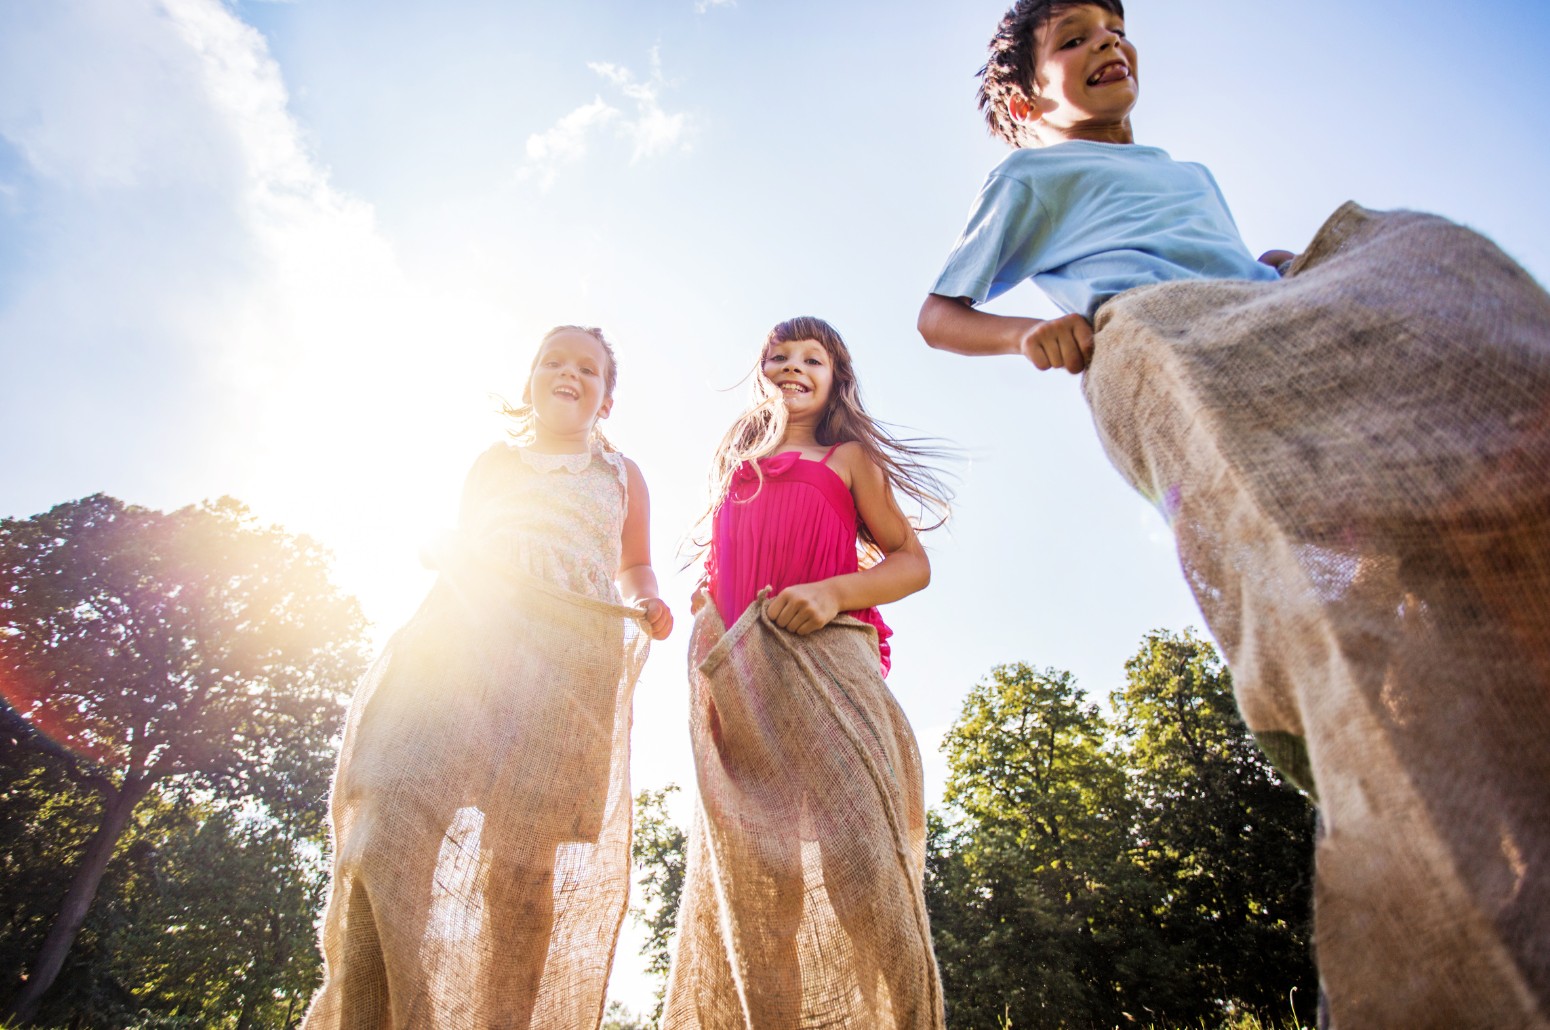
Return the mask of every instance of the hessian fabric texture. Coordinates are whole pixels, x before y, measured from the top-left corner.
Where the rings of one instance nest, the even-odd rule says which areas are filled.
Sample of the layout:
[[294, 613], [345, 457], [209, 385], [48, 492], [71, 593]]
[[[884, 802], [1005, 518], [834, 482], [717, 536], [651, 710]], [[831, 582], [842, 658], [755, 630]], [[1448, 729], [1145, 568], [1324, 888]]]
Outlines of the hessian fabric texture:
[[405, 1028], [539, 1028], [566, 1030], [599, 1026], [617, 934], [627, 905], [630, 862], [629, 730], [633, 689], [649, 645], [636, 610], [564, 591], [542, 580], [465, 561], [442, 574], [428, 598], [364, 678], [349, 712], [331, 804], [335, 869], [323, 927], [325, 982], [304, 1023], [305, 1030]]
[[1322, 832], [1316, 851], [1316, 957], [1334, 1026], [1343, 1028], [1439, 1026], [1509, 1028], [1550, 1026], [1550, 297], [1520, 268], [1482, 236], [1438, 217], [1410, 212], [1375, 213], [1349, 203], [1335, 213], [1283, 281], [1171, 283], [1131, 290], [1100, 308], [1085, 390], [1103, 444], [1120, 473], [1162, 510], [1174, 530], [1183, 571], [1231, 668], [1241, 711], [1271, 758], [1319, 803]]
[[925, 835], [922, 771], [913, 731], [880, 675], [875, 629], [845, 615], [812, 635], [796, 636], [771, 623], [763, 595], [726, 631], [713, 603], [699, 612], [690, 646], [691, 737], [695, 754], [699, 796], [662, 1026], [666, 1030], [796, 1030], [827, 1028], [938, 1030], [943, 1026], [943, 1003], [922, 889]]

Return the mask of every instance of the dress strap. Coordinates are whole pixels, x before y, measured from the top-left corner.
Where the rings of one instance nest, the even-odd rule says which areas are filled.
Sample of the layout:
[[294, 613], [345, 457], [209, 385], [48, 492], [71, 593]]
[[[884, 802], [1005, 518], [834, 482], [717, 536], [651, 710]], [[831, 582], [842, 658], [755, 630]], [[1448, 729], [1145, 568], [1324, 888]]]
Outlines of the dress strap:
[[827, 465], [829, 459], [839, 447], [843, 445], [843, 440], [841, 443], [837, 443], [829, 448], [829, 449], [818, 462]]

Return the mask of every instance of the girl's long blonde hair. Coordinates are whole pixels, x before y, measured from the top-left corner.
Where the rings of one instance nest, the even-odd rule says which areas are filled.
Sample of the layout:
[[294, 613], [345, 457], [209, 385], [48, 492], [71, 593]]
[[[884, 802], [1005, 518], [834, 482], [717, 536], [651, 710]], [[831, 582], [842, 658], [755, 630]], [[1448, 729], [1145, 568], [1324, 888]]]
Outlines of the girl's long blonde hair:
[[[531, 443], [535, 436], [536, 413], [532, 401], [532, 374], [536, 370], [545, 343], [562, 332], [577, 332], [588, 335], [598, 342], [605, 354], [604, 385], [604, 399], [612, 398], [617, 381], [617, 360], [612, 346], [600, 328], [580, 325], [561, 325], [548, 330], [541, 339], [530, 364], [529, 373], [522, 392], [521, 404], [515, 405], [501, 399], [501, 413], [511, 419], [514, 424], [507, 432], [520, 444]], [[593, 439], [606, 450], [617, 450], [603, 434], [598, 423], [594, 422], [592, 433]]]
[[[783, 321], [769, 331], [753, 371], [753, 403], [733, 424], [719, 443], [709, 473], [710, 502], [699, 522], [695, 543], [702, 551], [708, 544], [710, 522], [731, 488], [734, 473], [747, 460], [763, 482], [757, 459], [774, 454], [785, 436], [787, 415], [783, 393], [763, 374], [763, 361], [772, 346], [804, 340], [818, 341], [830, 358], [834, 378], [828, 404], [814, 433], [819, 444], [827, 447], [854, 441], [883, 472], [890, 488], [915, 502], [921, 512], [909, 522], [922, 532], [942, 526], [948, 518], [952, 493], [930, 462], [951, 459], [952, 452], [915, 438], [896, 438], [864, 409], [849, 350], [838, 332], [826, 321], [809, 315]], [[867, 527], [858, 517], [858, 545], [864, 566], [882, 557]]]

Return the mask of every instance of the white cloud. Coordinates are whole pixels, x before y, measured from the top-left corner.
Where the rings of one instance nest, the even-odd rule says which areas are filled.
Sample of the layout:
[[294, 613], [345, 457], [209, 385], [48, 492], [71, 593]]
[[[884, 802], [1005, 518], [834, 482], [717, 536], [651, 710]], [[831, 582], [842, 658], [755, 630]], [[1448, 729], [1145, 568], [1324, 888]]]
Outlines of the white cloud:
[[593, 102], [571, 111], [545, 132], [530, 135], [526, 144], [527, 168], [532, 169], [542, 189], [549, 189], [557, 177], [559, 166], [579, 161], [587, 152], [587, 136], [595, 129], [621, 117], [621, 112], [598, 97]]
[[56, 5], [13, 5], [0, 16], [0, 131], [37, 174], [67, 187], [94, 190], [206, 180], [225, 174], [223, 163], [232, 157], [203, 98], [178, 88], [197, 60], [168, 30], [158, 4], [150, 1], [64, 0]]
[[702, 14], [715, 7], [730, 6], [735, 6], [735, 0], [698, 0], [695, 4], [695, 11]]
[[636, 145], [631, 162], [663, 153], [676, 147], [684, 135], [686, 123], [684, 113], [668, 114], [657, 106], [642, 112], [630, 128]]
[[341, 574], [352, 590], [372, 591], [385, 557], [414, 556], [410, 536], [441, 516], [462, 469], [424, 468], [469, 453], [484, 429], [473, 406], [448, 413], [435, 408], [462, 382], [466, 314], [435, 303], [406, 278], [370, 204], [335, 187], [290, 111], [288, 90], [262, 35], [219, 0], [52, 0], [47, 4], [0, 5], [0, 134], [20, 161], [3, 192], [25, 241], [0, 237], [0, 265], [11, 278], [0, 313], [0, 339], [19, 342], [0, 351], [0, 436], [39, 440], [10, 460], [0, 510], [19, 514], [102, 488], [139, 503], [168, 507], [231, 491], [266, 517], [317, 535], [340, 552]]
[[588, 67], [635, 107], [631, 116], [600, 97], [568, 113], [549, 129], [529, 136], [526, 145], [526, 160], [519, 174], [524, 178], [535, 179], [543, 190], [550, 188], [556, 180], [562, 166], [580, 161], [588, 152], [588, 138], [611, 127], [615, 134], [632, 142], [631, 165], [688, 145], [689, 120], [685, 112], [669, 113], [661, 106], [660, 93], [667, 83], [662, 73], [659, 51], [654, 47], [650, 53], [651, 75], [641, 82], [629, 68], [606, 62], [588, 62]]

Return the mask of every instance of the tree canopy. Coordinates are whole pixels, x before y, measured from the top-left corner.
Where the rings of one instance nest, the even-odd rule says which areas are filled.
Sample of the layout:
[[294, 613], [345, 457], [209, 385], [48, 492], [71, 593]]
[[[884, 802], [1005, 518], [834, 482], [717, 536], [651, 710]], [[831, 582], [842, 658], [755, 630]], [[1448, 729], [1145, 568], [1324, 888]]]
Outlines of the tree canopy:
[[640, 904], [632, 906], [632, 916], [647, 929], [649, 935], [640, 952], [648, 960], [647, 972], [660, 980], [650, 1020], [654, 1023], [660, 1018], [684, 880], [687, 857], [687, 837], [683, 829], [673, 823], [667, 811], [668, 799], [680, 789], [671, 783], [659, 790], [643, 790], [635, 795], [635, 818], [632, 843], [632, 860], [639, 871], [637, 881], [641, 890]]
[[1238, 1011], [1285, 1012], [1288, 996], [1299, 997], [1305, 1013], [1316, 1005], [1316, 980], [1310, 951], [1312, 818], [1308, 800], [1280, 780], [1237, 715], [1229, 677], [1212, 647], [1192, 635], [1153, 632], [1126, 665], [1126, 684], [1110, 696], [1111, 713], [1084, 699], [1068, 673], [1020, 664], [1000, 666], [972, 689], [944, 745], [949, 763], [945, 813], [933, 813], [928, 854], [928, 901], [952, 1027], [1104, 1027], [1128, 1023], [1196, 1023]]
[[1289, 990], [1297, 987], [1304, 1011], [1311, 1012], [1316, 1004], [1316, 978], [1310, 948], [1313, 814], [1307, 799], [1286, 784], [1253, 740], [1234, 705], [1230, 676], [1213, 647], [1190, 633], [1151, 632], [1126, 665], [1126, 685], [1111, 696], [1119, 737], [1133, 771], [1132, 789], [1139, 803], [1135, 856], [1150, 880], [1167, 886], [1166, 903], [1156, 911], [1158, 931], [1177, 962], [1175, 1010], [1227, 1002], [1264, 1012], [1285, 1004]]
[[[308, 539], [261, 525], [230, 499], [163, 514], [98, 495], [0, 524], [0, 956], [13, 1015], [83, 1026], [294, 1027], [318, 979], [314, 924], [327, 882], [325, 799], [342, 706], [364, 663], [361, 614], [329, 581], [327, 555]], [[1307, 799], [1280, 780], [1236, 714], [1230, 677], [1209, 642], [1160, 630], [1144, 637], [1105, 706], [1089, 698], [1066, 672], [1019, 663], [999, 666], [971, 688], [944, 743], [949, 771], [943, 807], [929, 815], [927, 898], [952, 1028], [1208, 1025], [1246, 1010], [1285, 1015], [1288, 996], [1306, 1014], [1317, 1002], [1310, 950], [1312, 815]], [[651, 972], [665, 975], [683, 881], [686, 835], [666, 814], [671, 787], [637, 795], [634, 844]], [[640, 1025], [619, 1006], [608, 1025]]]
[[994, 1027], [1005, 1016], [1017, 1027], [1070, 1025], [1072, 1013], [1090, 1014], [1094, 1026], [1121, 1021], [1121, 1001], [1137, 989], [1135, 973], [1119, 964], [1123, 956], [1148, 954], [1126, 946], [1149, 934], [1147, 887], [1130, 862], [1128, 833], [1134, 807], [1118, 757], [1106, 748], [1106, 724], [1097, 706], [1083, 700], [1069, 673], [1017, 664], [1000, 666], [970, 690], [959, 718], [944, 740], [949, 769], [945, 800], [951, 821], [935, 821], [928, 897], [952, 1025]]
[[[29, 519], [0, 520], [0, 674], [6, 730], [13, 741], [0, 826], [27, 856], [54, 863], [38, 872], [41, 904], [20, 905], [9, 890], [8, 954], [16, 954], [18, 937], [37, 948], [9, 1006], [13, 1015], [31, 1019], [59, 975], [115, 857], [122, 877], [149, 870], [159, 890], [170, 876], [213, 876], [201, 889], [217, 894], [248, 873], [228, 863], [266, 870], [247, 879], [285, 893], [269, 876], [280, 866], [289, 874], [320, 854], [326, 788], [341, 705], [363, 665], [363, 622], [357, 605], [330, 582], [327, 555], [309, 539], [258, 524], [242, 505], [229, 499], [164, 513], [96, 494]], [[275, 929], [281, 908], [309, 932], [315, 898], [279, 897], [253, 925]], [[115, 983], [127, 996], [155, 995], [157, 978], [141, 972]], [[135, 894], [139, 918], [156, 909], [148, 886]], [[201, 931], [167, 912], [184, 939], [193, 944]], [[221, 901], [231, 922], [248, 918], [228, 895]], [[255, 946], [247, 956], [253, 962], [284, 962], [275, 947], [263, 958]], [[162, 974], [160, 982], [175, 983], [200, 973], [187, 969]], [[172, 873], [165, 860], [186, 848]]]

